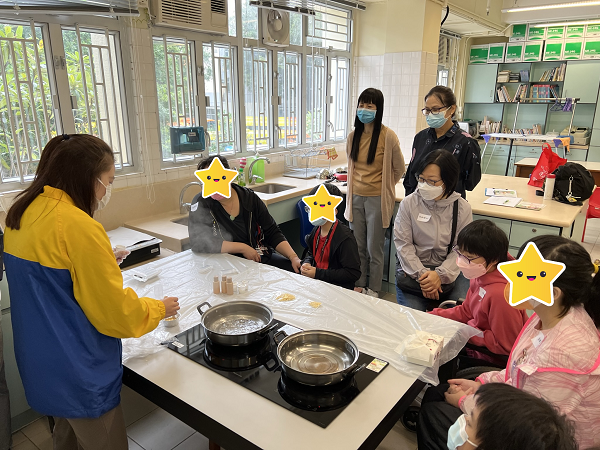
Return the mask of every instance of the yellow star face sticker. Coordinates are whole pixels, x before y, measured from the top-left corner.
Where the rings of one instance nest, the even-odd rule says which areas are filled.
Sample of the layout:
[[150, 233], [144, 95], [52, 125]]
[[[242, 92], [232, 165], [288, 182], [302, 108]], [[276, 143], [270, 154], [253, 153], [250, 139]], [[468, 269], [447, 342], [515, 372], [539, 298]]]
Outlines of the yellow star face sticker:
[[214, 194], [219, 194], [227, 198], [231, 198], [231, 184], [238, 174], [235, 170], [225, 168], [219, 158], [214, 158], [209, 167], [195, 172], [195, 176], [203, 183], [202, 196], [206, 198]]
[[535, 300], [543, 304], [550, 306], [554, 304], [553, 283], [565, 269], [565, 264], [553, 261], [545, 260], [534, 243], [530, 242], [519, 259], [514, 261], [505, 262], [498, 264], [498, 269], [509, 282], [510, 286], [510, 290], [509, 305], [516, 306], [526, 302], [531, 299]]
[[329, 193], [326, 187], [322, 184], [314, 195], [303, 197], [303, 202], [310, 208], [309, 219], [312, 223], [318, 219], [323, 218], [331, 222], [335, 222], [335, 209], [343, 200], [343, 198], [338, 196], [334, 196]]

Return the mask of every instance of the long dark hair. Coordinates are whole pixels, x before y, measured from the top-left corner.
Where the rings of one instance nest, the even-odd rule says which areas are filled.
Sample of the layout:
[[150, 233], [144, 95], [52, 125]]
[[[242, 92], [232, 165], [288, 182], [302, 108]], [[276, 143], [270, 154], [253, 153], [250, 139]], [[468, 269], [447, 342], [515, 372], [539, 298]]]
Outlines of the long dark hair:
[[520, 256], [529, 242], [534, 242], [540, 252], [545, 259], [564, 263], [566, 267], [564, 272], [554, 281], [553, 286], [561, 289], [563, 309], [559, 317], [564, 317], [573, 306], [584, 305], [588, 313], [598, 328], [600, 324], [600, 300], [597, 295], [597, 291], [592, 290], [594, 268], [589, 254], [579, 243], [561, 236], [551, 235], [542, 235], [533, 238], [523, 244], [519, 250], [518, 257]]
[[476, 405], [479, 411], [476, 434], [479, 447], [486, 450], [574, 450], [578, 449], [574, 434], [574, 425], [553, 406], [544, 400], [517, 388], [504, 383], [489, 383], [480, 387], [475, 394]]
[[[358, 99], [357, 106], [362, 102], [376, 105], [377, 109], [374, 121], [374, 128], [370, 144], [367, 160], [367, 164], [372, 164], [374, 160], [378, 143], [382, 122], [384, 103], [384, 98], [383, 94], [380, 90], [373, 88], [368, 88], [361, 93]], [[365, 126], [356, 115], [354, 123], [355, 128], [350, 156], [353, 161], [357, 161], [359, 152], [359, 145]]]
[[70, 196], [76, 206], [91, 217], [96, 207], [96, 185], [101, 174], [109, 170], [114, 163], [114, 156], [110, 147], [103, 141], [95, 136], [84, 134], [74, 134], [56, 136], [48, 142], [42, 153], [34, 179], [28, 188], [18, 195], [15, 202], [8, 212], [6, 219], [6, 226], [16, 230], [20, 229], [21, 218], [28, 207], [43, 191], [46, 185], [63, 191]]

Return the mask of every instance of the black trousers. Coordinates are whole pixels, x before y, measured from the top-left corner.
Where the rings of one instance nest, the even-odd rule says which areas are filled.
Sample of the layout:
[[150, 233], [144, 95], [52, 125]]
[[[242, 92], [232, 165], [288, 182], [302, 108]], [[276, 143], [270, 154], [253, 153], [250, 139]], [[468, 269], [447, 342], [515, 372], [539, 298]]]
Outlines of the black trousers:
[[421, 406], [417, 428], [418, 450], [448, 450], [447, 444], [448, 430], [462, 414], [461, 410], [447, 403], [445, 400], [444, 394], [450, 386], [447, 384], [442, 384], [428, 388], [424, 396]]
[[264, 254], [261, 258], [261, 263], [265, 264], [285, 270], [291, 272], [295, 272], [292, 266], [291, 261], [286, 258], [278, 253], [274, 252], [269, 256]]

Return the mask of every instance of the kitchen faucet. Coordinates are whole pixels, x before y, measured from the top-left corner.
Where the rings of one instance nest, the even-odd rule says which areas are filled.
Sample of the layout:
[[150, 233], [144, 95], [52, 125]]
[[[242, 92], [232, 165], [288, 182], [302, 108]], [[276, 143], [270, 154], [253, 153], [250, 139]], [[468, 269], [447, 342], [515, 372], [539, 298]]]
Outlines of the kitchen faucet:
[[266, 161], [267, 164], [270, 164], [270, 160], [266, 157], [259, 157], [257, 156], [250, 164], [248, 170], [248, 175], [249, 185], [254, 185], [257, 177], [264, 181], [265, 180], [261, 177], [256, 175], [253, 175], [252, 170], [255, 163], [262, 160]]
[[183, 187], [180, 193], [179, 202], [180, 210], [180, 214], [186, 214], [190, 213], [191, 203], [183, 203], [183, 198], [185, 193], [187, 189], [193, 185], [197, 185], [201, 187], [203, 186], [202, 183], [198, 182], [190, 182]]

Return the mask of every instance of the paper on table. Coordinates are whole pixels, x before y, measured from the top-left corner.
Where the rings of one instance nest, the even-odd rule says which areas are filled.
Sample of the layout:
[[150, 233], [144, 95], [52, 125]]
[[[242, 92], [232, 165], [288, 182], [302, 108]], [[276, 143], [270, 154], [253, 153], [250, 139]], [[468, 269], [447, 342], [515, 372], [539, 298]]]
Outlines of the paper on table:
[[485, 194], [486, 196], [507, 197], [517, 198], [517, 193], [515, 190], [507, 189], [486, 188], [485, 190]]
[[523, 199], [519, 198], [497, 197], [491, 197], [482, 203], [486, 204], [502, 206], [511, 207], [516, 207], [522, 200]]
[[129, 247], [141, 242], [148, 241], [154, 239], [154, 237], [150, 235], [131, 229], [123, 227], [120, 227], [113, 230], [106, 232], [109, 238], [113, 247], [118, 245], [122, 245], [126, 247]]

